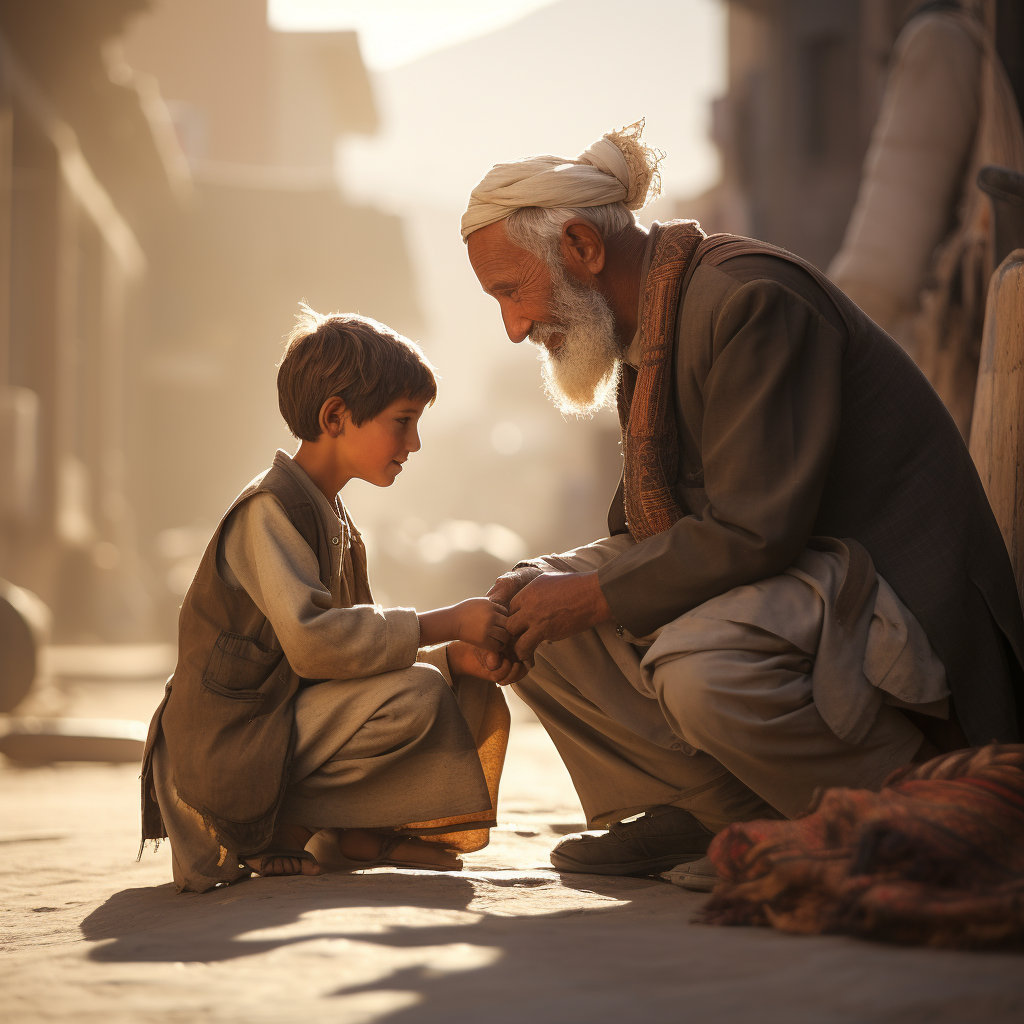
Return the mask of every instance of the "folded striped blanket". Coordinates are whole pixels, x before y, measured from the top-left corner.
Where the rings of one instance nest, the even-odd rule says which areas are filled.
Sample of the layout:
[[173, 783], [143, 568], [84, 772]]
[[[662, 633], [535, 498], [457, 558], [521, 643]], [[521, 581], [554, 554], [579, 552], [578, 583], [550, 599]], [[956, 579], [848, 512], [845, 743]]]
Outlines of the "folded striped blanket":
[[893, 774], [880, 792], [834, 788], [822, 792], [806, 815], [793, 821], [756, 821], [731, 825], [713, 841], [708, 853], [722, 879], [698, 920], [719, 925], [763, 925], [801, 934], [843, 933], [891, 942], [941, 947], [980, 948], [1024, 945], [1024, 745], [994, 745], [945, 754], [922, 765], [909, 765]]

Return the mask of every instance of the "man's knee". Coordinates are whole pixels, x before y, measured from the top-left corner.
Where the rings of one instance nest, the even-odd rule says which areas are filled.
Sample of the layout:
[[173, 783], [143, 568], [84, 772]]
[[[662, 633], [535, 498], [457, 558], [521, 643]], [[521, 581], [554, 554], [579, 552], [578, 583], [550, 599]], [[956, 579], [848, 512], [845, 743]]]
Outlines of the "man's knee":
[[659, 662], [651, 677], [658, 701], [677, 735], [693, 743], [698, 734], [714, 729], [720, 717], [720, 710], [711, 676], [711, 670], [704, 652], [695, 652]]
[[813, 701], [811, 678], [813, 658], [793, 648], [785, 650], [751, 650], [745, 649], [698, 651], [659, 660], [649, 675], [659, 701], [675, 733], [699, 749], [709, 750], [719, 741], [734, 741], [738, 726], [747, 729], [783, 720]]

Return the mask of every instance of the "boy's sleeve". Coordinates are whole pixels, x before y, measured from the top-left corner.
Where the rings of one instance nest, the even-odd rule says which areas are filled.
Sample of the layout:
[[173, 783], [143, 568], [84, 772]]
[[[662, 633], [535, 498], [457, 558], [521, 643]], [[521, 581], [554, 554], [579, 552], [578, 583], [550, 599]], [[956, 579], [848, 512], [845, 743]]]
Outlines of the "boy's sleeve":
[[[270, 622], [292, 668], [302, 677], [314, 679], [341, 679], [358, 678], [408, 667], [416, 661], [419, 642], [419, 624], [415, 609], [401, 608], [385, 609], [375, 604], [333, 609], [331, 595], [321, 584], [316, 556], [292, 524], [280, 504], [271, 494], [256, 494], [233, 512], [222, 532], [220, 550], [226, 567]], [[228, 584], [232, 582], [228, 573], [221, 572]]]

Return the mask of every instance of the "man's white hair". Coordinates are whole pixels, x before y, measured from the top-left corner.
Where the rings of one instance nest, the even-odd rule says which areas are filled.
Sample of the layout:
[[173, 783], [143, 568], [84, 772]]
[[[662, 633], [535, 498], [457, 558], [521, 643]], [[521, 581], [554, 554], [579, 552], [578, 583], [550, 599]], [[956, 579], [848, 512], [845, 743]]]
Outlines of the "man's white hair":
[[591, 224], [606, 241], [615, 235], [636, 224], [636, 216], [622, 201], [598, 206], [579, 208], [559, 207], [555, 208], [525, 207], [515, 210], [505, 220], [506, 237], [514, 244], [549, 262], [557, 254], [563, 226], [568, 220], [579, 218]]

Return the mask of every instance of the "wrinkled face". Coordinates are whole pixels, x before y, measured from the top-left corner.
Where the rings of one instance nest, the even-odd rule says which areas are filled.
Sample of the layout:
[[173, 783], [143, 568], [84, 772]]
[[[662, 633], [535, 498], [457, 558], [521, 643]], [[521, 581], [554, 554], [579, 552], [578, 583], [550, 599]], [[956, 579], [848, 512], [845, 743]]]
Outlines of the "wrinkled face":
[[421, 446], [418, 430], [418, 423], [426, 404], [423, 399], [398, 398], [376, 416], [357, 427], [351, 420], [346, 421], [344, 433], [336, 440], [349, 477], [362, 479], [381, 487], [390, 486], [402, 470], [402, 466], [412, 452], [418, 451]]
[[468, 240], [470, 262], [484, 290], [498, 301], [507, 335], [516, 344], [528, 339], [541, 349], [545, 389], [556, 406], [563, 412], [581, 414], [592, 412], [606, 402], [615, 383], [620, 347], [615, 337], [613, 314], [606, 300], [597, 290], [578, 283], [566, 272], [557, 250], [545, 261], [508, 241], [501, 221], [473, 233]]
[[[469, 236], [467, 245], [470, 263], [485, 292], [497, 300], [508, 337], [515, 345], [527, 339], [535, 323], [547, 322], [552, 314], [553, 287], [549, 270], [543, 260], [506, 240], [503, 223], [499, 222], [476, 231]], [[552, 337], [548, 343], [557, 348], [563, 339]]]

